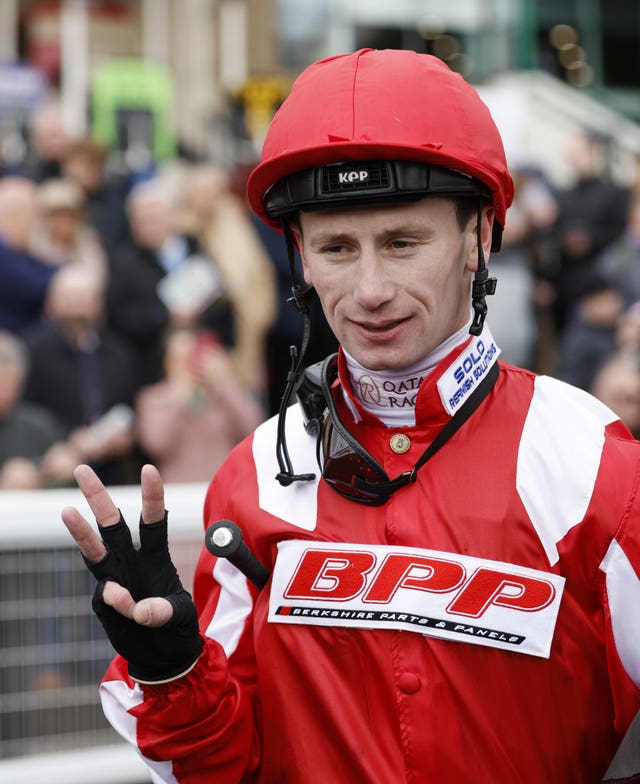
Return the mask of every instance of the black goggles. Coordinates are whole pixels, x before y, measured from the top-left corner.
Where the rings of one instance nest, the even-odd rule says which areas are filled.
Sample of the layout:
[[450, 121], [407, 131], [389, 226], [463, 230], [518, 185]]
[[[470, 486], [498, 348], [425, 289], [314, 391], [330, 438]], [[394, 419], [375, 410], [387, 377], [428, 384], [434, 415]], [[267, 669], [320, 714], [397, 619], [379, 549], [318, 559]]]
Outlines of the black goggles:
[[326, 482], [342, 496], [366, 505], [379, 506], [387, 502], [396, 491], [414, 482], [418, 471], [462, 425], [477, 408], [495, 384], [499, 374], [499, 365], [495, 363], [461, 408], [443, 427], [412, 468], [391, 479], [383, 468], [364, 448], [348, 430], [340, 419], [331, 388], [338, 374], [337, 353], [306, 369], [297, 396], [303, 411], [306, 431], [317, 436], [316, 453], [319, 467]]

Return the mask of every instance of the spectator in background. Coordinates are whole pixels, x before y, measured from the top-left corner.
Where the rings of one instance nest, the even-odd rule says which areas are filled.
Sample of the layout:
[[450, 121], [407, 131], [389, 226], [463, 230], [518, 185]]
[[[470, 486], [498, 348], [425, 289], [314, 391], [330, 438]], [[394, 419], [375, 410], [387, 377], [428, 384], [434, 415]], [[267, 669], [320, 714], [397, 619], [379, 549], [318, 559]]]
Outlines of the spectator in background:
[[630, 201], [625, 229], [619, 238], [607, 246], [603, 252], [595, 258], [592, 270], [586, 275], [583, 283], [584, 293], [574, 306], [574, 310], [559, 339], [557, 376], [586, 390], [590, 388], [600, 365], [615, 351], [620, 320], [625, 312], [636, 302], [640, 300], [640, 200], [635, 196]]
[[[268, 406], [270, 415], [277, 415], [291, 365], [290, 346], [300, 346], [303, 332], [303, 318], [291, 305], [287, 300], [291, 297], [291, 282], [288, 259], [282, 238], [277, 231], [256, 218], [254, 224], [269, 254], [276, 273], [278, 292], [278, 309], [276, 319], [267, 335], [267, 346], [266, 351], [268, 371]], [[338, 349], [338, 344], [317, 299], [311, 306], [311, 327], [309, 344], [305, 357], [305, 364], [309, 365], [321, 360]], [[296, 252], [296, 269], [300, 269], [300, 261]]]
[[616, 334], [615, 341], [617, 350], [630, 351], [638, 351], [640, 354], [640, 301], [637, 301], [625, 309], [618, 319], [616, 327]]
[[597, 268], [599, 272], [612, 288], [619, 292], [625, 310], [640, 299], [640, 193], [632, 197], [628, 211], [625, 229], [622, 235], [602, 252], [597, 261]]
[[122, 243], [128, 238], [128, 224], [124, 204], [128, 186], [125, 178], [107, 175], [105, 166], [107, 153], [104, 147], [90, 137], [86, 137], [75, 141], [70, 145], [62, 165], [64, 177], [80, 187], [85, 197], [87, 221], [97, 233], [103, 246], [108, 252]]
[[556, 315], [559, 336], [575, 314], [582, 296], [590, 295], [600, 284], [593, 281], [598, 255], [624, 232], [627, 215], [629, 192], [611, 181], [607, 176], [605, 166], [604, 139], [586, 131], [579, 131], [570, 139], [567, 149], [567, 159], [573, 170], [574, 184], [558, 192], [559, 214], [556, 229], [558, 249], [558, 265], [553, 276], [556, 293]]
[[29, 364], [28, 352], [22, 340], [10, 332], [0, 331], [0, 489], [34, 489], [44, 485], [40, 462], [48, 449], [63, 438], [62, 428], [51, 412], [41, 406], [23, 400], [22, 395]]
[[[225, 284], [234, 314], [235, 336], [233, 358], [240, 380], [251, 390], [262, 397], [266, 396], [266, 369], [265, 365], [266, 335], [276, 316], [277, 306], [277, 292], [275, 270], [243, 202], [232, 191], [229, 179], [221, 170], [209, 165], [196, 165], [187, 175], [184, 194], [184, 214], [185, 230], [197, 237], [203, 249], [213, 260]], [[259, 296], [247, 297], [249, 290], [259, 292]]]
[[536, 281], [539, 258], [540, 244], [556, 220], [558, 208], [555, 195], [540, 171], [532, 168], [523, 167], [512, 172], [515, 189], [514, 199], [502, 239], [501, 252], [491, 259], [491, 274], [495, 274], [499, 281], [500, 296], [496, 298], [492, 313], [492, 331], [501, 348], [503, 359], [508, 362], [535, 370], [538, 356], [538, 326], [536, 318]]
[[20, 177], [7, 177], [0, 180], [0, 328], [22, 335], [41, 320], [44, 299], [54, 270], [30, 252], [29, 247], [34, 226], [38, 217], [39, 209], [36, 185], [28, 179]]
[[56, 99], [52, 99], [34, 110], [30, 118], [29, 131], [29, 145], [27, 155], [14, 173], [40, 183], [52, 178], [62, 177], [62, 166], [72, 140], [66, 127], [60, 102]]
[[623, 302], [620, 293], [601, 276], [593, 272], [585, 283], [582, 296], [575, 306], [573, 315], [559, 337], [556, 376], [562, 380], [588, 391], [593, 383], [597, 369], [615, 349], [617, 324], [623, 308]]
[[640, 437], [640, 364], [638, 351], [624, 351], [620, 350], [610, 355], [598, 370], [591, 386], [590, 392], [609, 407], [627, 426], [636, 439]]
[[130, 409], [136, 389], [133, 384], [134, 360], [129, 347], [104, 324], [104, 282], [86, 267], [69, 265], [56, 272], [46, 299], [46, 320], [28, 340], [31, 365], [25, 388], [25, 399], [43, 406], [57, 416], [65, 431], [66, 443], [49, 456], [47, 471], [61, 483], [66, 482], [75, 465], [86, 460], [110, 483], [126, 482], [130, 474], [137, 471], [133, 450], [133, 423]]
[[135, 349], [137, 357], [138, 384], [144, 386], [162, 379], [163, 334], [171, 325], [196, 324], [210, 328], [218, 334], [225, 345], [232, 346], [234, 338], [233, 311], [213, 262], [203, 256], [197, 239], [177, 229], [178, 215], [173, 194], [160, 180], [152, 180], [135, 186], [128, 197], [127, 206], [132, 239], [110, 256], [110, 279], [107, 300], [109, 322]]
[[59, 267], [68, 264], [75, 264], [84, 266], [96, 276], [104, 280], [108, 274], [106, 254], [95, 231], [87, 224], [85, 212], [85, 197], [80, 187], [74, 182], [60, 178], [50, 180], [40, 186], [39, 193], [40, 211], [41, 217], [34, 230], [31, 246], [36, 255], [55, 267]]
[[207, 482], [234, 446], [252, 431], [265, 417], [265, 412], [253, 396], [240, 381], [229, 354], [212, 333], [190, 327], [176, 327], [167, 337], [164, 359], [165, 379], [140, 391], [136, 401], [137, 435], [142, 449], [153, 461], [167, 482]]

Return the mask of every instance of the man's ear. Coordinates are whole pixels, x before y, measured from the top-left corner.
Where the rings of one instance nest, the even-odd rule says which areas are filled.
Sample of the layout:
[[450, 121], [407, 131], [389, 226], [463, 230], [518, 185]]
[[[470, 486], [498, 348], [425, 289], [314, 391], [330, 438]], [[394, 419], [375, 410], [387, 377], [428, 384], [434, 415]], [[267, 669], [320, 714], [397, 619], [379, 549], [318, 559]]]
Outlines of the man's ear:
[[295, 243], [295, 246], [300, 255], [302, 265], [304, 282], [308, 285], [312, 285], [311, 281], [309, 277], [308, 268], [305, 258], [303, 238], [301, 226], [297, 223], [292, 222], [290, 225], [291, 232]]
[[[495, 211], [492, 205], [485, 205], [481, 211], [481, 240], [484, 258], [486, 264], [488, 263], [491, 250], [492, 240], [493, 225], [495, 218]], [[476, 272], [478, 264], [477, 241], [477, 217], [474, 215], [470, 220], [468, 226], [468, 230], [472, 232], [471, 249], [468, 259], [467, 269]]]
[[492, 205], [487, 205], [482, 210], [481, 237], [485, 261], [488, 262], [491, 250], [493, 235], [493, 226], [495, 219], [495, 210]]

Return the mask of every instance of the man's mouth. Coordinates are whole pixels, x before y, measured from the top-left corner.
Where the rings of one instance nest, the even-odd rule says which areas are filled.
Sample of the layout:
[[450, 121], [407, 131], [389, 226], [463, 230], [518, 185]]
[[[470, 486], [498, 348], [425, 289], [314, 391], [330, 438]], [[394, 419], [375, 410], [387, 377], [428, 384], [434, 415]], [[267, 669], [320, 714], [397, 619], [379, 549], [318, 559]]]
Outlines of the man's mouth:
[[403, 328], [409, 319], [404, 318], [376, 322], [362, 321], [353, 322], [362, 339], [372, 343], [388, 344], [396, 340], [404, 332]]
[[369, 331], [382, 333], [393, 329], [405, 321], [405, 319], [398, 319], [382, 322], [378, 322], [374, 323], [370, 322], [358, 322], [358, 326], [363, 329]]

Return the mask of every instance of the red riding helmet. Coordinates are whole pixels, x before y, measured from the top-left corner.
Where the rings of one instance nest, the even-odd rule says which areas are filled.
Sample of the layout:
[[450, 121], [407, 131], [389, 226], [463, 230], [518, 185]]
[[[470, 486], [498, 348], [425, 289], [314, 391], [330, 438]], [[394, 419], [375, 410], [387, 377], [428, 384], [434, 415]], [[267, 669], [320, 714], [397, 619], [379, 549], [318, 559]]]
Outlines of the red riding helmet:
[[500, 135], [491, 116], [475, 89], [438, 58], [408, 50], [363, 50], [322, 60], [308, 67], [295, 82], [290, 93], [274, 117], [264, 143], [261, 161], [248, 180], [248, 197], [253, 210], [268, 224], [280, 229], [282, 217], [300, 209], [333, 208], [351, 203], [373, 203], [392, 199], [417, 198], [428, 193], [480, 195], [493, 203], [500, 235], [513, 194], [513, 183], [509, 174]]

